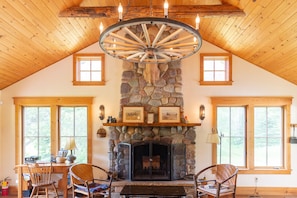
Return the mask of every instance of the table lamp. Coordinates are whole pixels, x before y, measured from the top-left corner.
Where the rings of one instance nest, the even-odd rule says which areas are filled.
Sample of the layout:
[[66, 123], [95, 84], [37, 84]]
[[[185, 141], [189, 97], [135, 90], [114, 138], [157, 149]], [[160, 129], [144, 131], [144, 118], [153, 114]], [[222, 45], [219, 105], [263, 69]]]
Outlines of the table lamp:
[[67, 140], [67, 141], [64, 149], [66, 150], [70, 150], [70, 154], [67, 156], [67, 160], [71, 163], [73, 163], [76, 158], [77, 157], [73, 155], [72, 151], [75, 149], [76, 149], [76, 145], [74, 137], [72, 137]]

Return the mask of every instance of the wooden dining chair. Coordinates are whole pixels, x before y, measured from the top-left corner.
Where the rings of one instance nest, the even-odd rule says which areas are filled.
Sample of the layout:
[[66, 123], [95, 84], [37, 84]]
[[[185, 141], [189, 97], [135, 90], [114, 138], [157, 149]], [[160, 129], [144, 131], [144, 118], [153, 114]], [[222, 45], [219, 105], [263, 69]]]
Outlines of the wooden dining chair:
[[49, 197], [49, 193], [48, 189], [51, 188], [52, 188], [55, 194], [55, 197], [58, 197], [58, 194], [57, 189], [55, 185], [55, 182], [51, 180], [52, 168], [52, 164], [50, 163], [43, 163], [41, 164], [36, 163], [32, 164], [27, 164], [30, 176], [30, 179], [32, 183], [33, 190], [32, 190], [30, 198], [32, 198], [35, 194], [35, 192], [37, 197], [41, 192], [45, 193], [46, 197]]

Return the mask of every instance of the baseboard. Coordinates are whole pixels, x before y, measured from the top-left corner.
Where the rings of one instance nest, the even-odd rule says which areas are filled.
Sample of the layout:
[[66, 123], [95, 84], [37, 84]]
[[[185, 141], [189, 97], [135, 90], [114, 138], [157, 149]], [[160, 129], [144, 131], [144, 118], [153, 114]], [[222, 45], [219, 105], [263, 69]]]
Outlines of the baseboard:
[[297, 188], [289, 187], [257, 187], [256, 191], [255, 192], [255, 187], [237, 187], [236, 195], [252, 195], [257, 193], [260, 195], [266, 196], [269, 195], [279, 195], [286, 196], [293, 195], [297, 195]]

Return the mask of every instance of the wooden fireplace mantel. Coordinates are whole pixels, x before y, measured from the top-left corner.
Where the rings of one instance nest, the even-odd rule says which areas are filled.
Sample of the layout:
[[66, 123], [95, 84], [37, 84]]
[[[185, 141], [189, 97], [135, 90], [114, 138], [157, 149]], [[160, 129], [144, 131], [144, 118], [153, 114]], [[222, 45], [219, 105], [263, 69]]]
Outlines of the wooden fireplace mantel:
[[154, 123], [150, 124], [146, 123], [127, 123], [119, 122], [117, 123], [103, 123], [103, 126], [107, 126], [118, 127], [124, 126], [141, 127], [177, 127], [179, 126], [184, 127], [188, 127], [201, 126], [201, 123]]

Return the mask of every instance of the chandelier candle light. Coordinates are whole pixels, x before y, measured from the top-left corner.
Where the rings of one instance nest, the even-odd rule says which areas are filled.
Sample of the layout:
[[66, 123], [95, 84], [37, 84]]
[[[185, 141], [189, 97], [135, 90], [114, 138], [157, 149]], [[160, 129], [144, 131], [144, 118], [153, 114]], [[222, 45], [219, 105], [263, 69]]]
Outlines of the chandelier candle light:
[[165, 0], [164, 7], [164, 18], [150, 17], [136, 18], [125, 21], [123, 19], [123, 8], [121, 2], [118, 8], [119, 16], [119, 22], [110, 26], [100, 34], [99, 45], [104, 52], [114, 57], [127, 61], [139, 63], [165, 63], [180, 60], [196, 53], [202, 47], [202, 39], [198, 30], [200, 21], [199, 15], [197, 15], [195, 23], [196, 25], [196, 29], [184, 23], [168, 18], [168, 10], [169, 6], [167, 0]]

